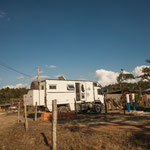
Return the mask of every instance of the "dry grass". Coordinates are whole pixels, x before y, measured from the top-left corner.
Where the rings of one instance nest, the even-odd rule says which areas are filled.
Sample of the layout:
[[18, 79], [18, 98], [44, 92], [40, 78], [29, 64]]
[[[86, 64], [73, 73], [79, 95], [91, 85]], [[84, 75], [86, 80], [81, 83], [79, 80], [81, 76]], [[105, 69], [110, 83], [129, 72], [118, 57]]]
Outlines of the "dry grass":
[[[116, 114], [104, 115], [96, 115], [79, 115], [79, 119], [68, 121], [59, 121], [57, 131], [57, 144], [58, 150], [127, 150], [125, 149], [132, 150], [148, 150], [150, 146], [150, 128], [147, 126], [150, 122], [150, 117], [134, 116]], [[3, 138], [0, 144], [0, 148], [3, 150], [39, 150], [49, 150], [50, 148], [49, 142], [51, 139], [51, 122], [47, 121], [40, 121], [34, 122], [31, 118], [29, 121], [29, 131], [25, 132], [23, 123], [19, 124], [15, 124], [11, 129], [3, 134]]]

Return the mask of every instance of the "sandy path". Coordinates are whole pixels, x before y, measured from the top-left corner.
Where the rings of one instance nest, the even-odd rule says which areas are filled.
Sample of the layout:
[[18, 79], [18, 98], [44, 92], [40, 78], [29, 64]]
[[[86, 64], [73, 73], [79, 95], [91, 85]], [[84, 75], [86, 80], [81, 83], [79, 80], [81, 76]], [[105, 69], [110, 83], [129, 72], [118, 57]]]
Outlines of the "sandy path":
[[15, 114], [6, 114], [2, 113], [4, 114], [0, 114], [0, 135], [1, 135], [16, 123], [17, 123], [17, 113]]

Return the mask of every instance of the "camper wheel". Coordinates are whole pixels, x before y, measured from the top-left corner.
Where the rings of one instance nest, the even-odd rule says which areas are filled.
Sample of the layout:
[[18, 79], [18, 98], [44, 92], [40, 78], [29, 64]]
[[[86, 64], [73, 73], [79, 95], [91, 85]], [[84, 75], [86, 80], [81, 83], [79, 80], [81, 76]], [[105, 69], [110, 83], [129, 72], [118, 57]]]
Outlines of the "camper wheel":
[[59, 114], [60, 113], [65, 112], [69, 112], [69, 108], [65, 106], [59, 106], [58, 109]]
[[94, 109], [95, 113], [101, 113], [101, 106], [99, 105], [95, 105]]

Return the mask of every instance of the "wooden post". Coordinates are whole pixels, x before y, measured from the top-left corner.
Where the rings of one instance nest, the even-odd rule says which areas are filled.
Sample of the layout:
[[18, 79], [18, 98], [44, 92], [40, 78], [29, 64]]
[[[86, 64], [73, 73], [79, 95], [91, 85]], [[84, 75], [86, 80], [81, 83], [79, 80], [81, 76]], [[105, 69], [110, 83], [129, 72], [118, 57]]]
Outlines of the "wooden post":
[[104, 93], [104, 98], [105, 110], [105, 114], [107, 114], [107, 106], [106, 99], [106, 95]]
[[35, 121], [37, 121], [37, 101], [35, 104]]
[[57, 100], [53, 100], [52, 103], [52, 133], [51, 134], [52, 138], [51, 136], [52, 140], [52, 150], [57, 150], [57, 144], [56, 146], [57, 139], [56, 135], [57, 129]]
[[20, 123], [20, 102], [18, 102], [18, 123]]
[[27, 110], [26, 101], [24, 101], [24, 111], [25, 115], [24, 113], [25, 117], [25, 128], [27, 132], [28, 129], [28, 125], [27, 114]]
[[76, 119], [78, 116], [77, 113], [78, 115], [77, 106], [76, 99], [74, 99], [75, 109]]

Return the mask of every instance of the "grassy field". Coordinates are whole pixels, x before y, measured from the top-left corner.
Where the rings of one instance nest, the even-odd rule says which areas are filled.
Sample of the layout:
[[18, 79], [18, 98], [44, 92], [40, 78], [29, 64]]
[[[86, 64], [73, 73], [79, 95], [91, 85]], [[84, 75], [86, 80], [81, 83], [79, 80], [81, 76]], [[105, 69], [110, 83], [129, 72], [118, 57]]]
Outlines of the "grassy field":
[[[79, 114], [78, 119], [70, 120], [58, 121], [57, 132], [57, 146], [58, 150], [127, 150], [146, 150], [150, 149], [150, 115], [124, 115], [119, 112], [111, 112], [107, 115], [103, 114]], [[33, 118], [29, 118], [29, 130], [26, 132], [24, 128], [24, 121], [22, 117], [22, 123], [18, 124], [17, 123], [16, 117], [11, 127], [10, 126], [6, 127], [1, 127], [0, 136], [0, 149], [5, 150], [50, 150], [51, 140], [51, 121], [41, 121], [40, 118], [37, 122], [33, 121]], [[12, 115], [1, 115], [0, 118], [5, 117], [5, 122], [10, 117], [17, 115], [16, 113]]]

